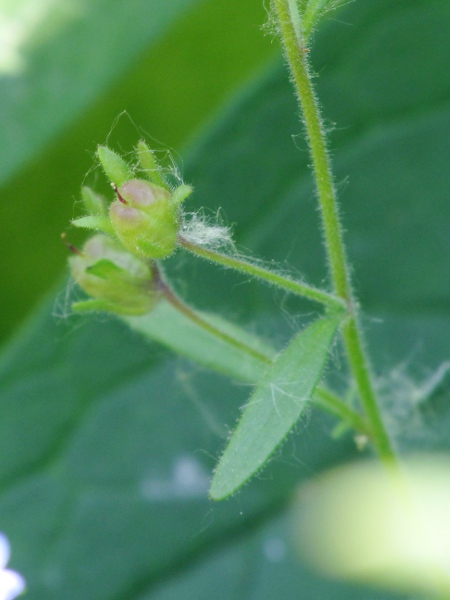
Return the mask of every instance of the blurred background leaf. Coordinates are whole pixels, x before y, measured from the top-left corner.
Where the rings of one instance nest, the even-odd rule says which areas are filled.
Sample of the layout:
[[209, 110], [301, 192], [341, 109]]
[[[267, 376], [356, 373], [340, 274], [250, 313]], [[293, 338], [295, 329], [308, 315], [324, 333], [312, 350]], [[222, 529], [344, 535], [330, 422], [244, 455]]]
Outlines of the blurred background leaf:
[[[28, 578], [30, 600], [61, 598], [159, 600], [241, 598], [387, 599], [393, 596], [319, 579], [300, 565], [289, 544], [290, 525], [284, 512], [299, 481], [356, 454], [352, 438], [330, 439], [333, 421], [312, 411], [261, 476], [230, 502], [214, 505], [206, 498], [211, 472], [250, 389], [177, 358], [108, 317], [67, 317], [67, 293], [65, 288], [28, 323], [21, 336], [6, 348], [0, 365], [1, 412], [0, 433], [0, 524], [12, 541], [14, 566]], [[444, 378], [437, 394], [418, 401], [417, 390], [448, 360], [450, 313], [448, 278], [449, 235], [448, 170], [450, 115], [448, 70], [450, 6], [438, 0], [370, 0], [352, 3], [315, 38], [312, 54], [328, 126], [338, 123], [331, 136], [350, 256], [355, 265], [355, 281], [366, 312], [366, 324], [385, 404], [392, 407], [388, 424], [402, 447], [448, 450], [449, 386]], [[236, 101], [209, 124], [188, 153], [183, 154], [185, 179], [197, 188], [189, 209], [205, 206], [208, 216], [222, 207], [224, 219], [233, 224], [238, 243], [256, 255], [289, 264], [292, 272], [303, 272], [315, 285], [327, 281], [315, 202], [295, 100], [281, 64], [266, 69], [254, 82], [244, 83]], [[19, 295], [10, 298], [17, 319], [58, 274], [65, 255], [55, 237], [72, 213], [71, 202], [91, 165], [94, 145], [105, 140], [119, 111], [125, 108], [134, 116], [134, 105], [116, 101], [118, 90], [129, 89], [141, 111], [136, 110], [138, 126], [178, 148], [201, 122], [183, 118], [183, 134], [147, 120], [153, 103], [118, 82], [64, 131], [6, 185], [2, 206], [12, 212], [4, 224], [5, 289], [26, 290], [28, 300], [20, 306]], [[180, 253], [166, 265], [181, 294], [201, 309], [216, 310], [271, 339], [276, 346], [317, 314], [314, 307], [199, 261]], [[229, 76], [228, 86], [215, 96], [204, 88], [203, 118], [218, 105], [219, 99], [271, 54], [265, 45], [242, 70]], [[129, 152], [140, 133], [122, 119], [114, 131], [115, 146]], [[328, 373], [338, 385], [345, 385], [345, 368], [336, 354]], [[234, 30], [218, 34], [218, 23], [210, 34], [216, 44], [233, 45]], [[166, 39], [176, 46], [185, 31], [175, 25]], [[257, 39], [263, 12], [248, 19]], [[203, 80], [198, 70], [191, 86], [198, 88]], [[184, 103], [180, 90], [171, 105]], [[191, 9], [205, 11], [212, 2]], [[53, 230], [56, 242], [47, 240]]]

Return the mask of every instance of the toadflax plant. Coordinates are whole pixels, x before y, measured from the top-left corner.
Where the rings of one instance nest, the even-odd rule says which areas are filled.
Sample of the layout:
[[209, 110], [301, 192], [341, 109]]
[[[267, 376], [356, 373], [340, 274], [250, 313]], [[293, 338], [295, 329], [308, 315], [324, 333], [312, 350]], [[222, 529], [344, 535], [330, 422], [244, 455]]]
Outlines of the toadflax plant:
[[[334, 568], [334, 559], [349, 543], [345, 533], [337, 533], [337, 542], [333, 536], [333, 525], [323, 525], [330, 513], [332, 524], [342, 516], [339, 502], [308, 514], [306, 539], [325, 539], [335, 540], [336, 547], [328, 561], [315, 561], [338, 575], [364, 579], [390, 587], [415, 590], [446, 598], [450, 597], [450, 547], [436, 555], [432, 549], [443, 537], [424, 516], [433, 509], [436, 495], [450, 502], [450, 494], [440, 489], [423, 500], [422, 488], [428, 484], [404, 465], [396, 443], [387, 428], [362, 332], [359, 305], [353, 286], [340, 218], [336, 189], [323, 120], [315, 91], [309, 56], [312, 31], [327, 10], [336, 8], [339, 3], [322, 0], [271, 0], [271, 23], [281, 40], [303, 121], [321, 218], [322, 238], [327, 260], [330, 287], [317, 288], [238, 253], [227, 229], [215, 224], [209, 224], [184, 208], [193, 189], [185, 184], [173, 184], [147, 145], [140, 141], [132, 159], [128, 162], [109, 148], [100, 145], [97, 152], [99, 161], [112, 187], [114, 197], [109, 203], [87, 187], [82, 194], [88, 215], [72, 221], [75, 226], [96, 231], [80, 250], [72, 247], [74, 255], [70, 260], [72, 277], [91, 298], [73, 303], [74, 311], [104, 310], [120, 315], [134, 329], [208, 365], [208, 347], [186, 348], [187, 326], [190, 322], [209, 339], [209, 347], [226, 346], [239, 357], [241, 368], [232, 368], [233, 375], [255, 385], [215, 469], [209, 493], [213, 500], [222, 500], [237, 492], [254, 474], [259, 474], [305, 413], [311, 401], [332, 413], [348, 428], [352, 429], [360, 444], [369, 444], [383, 465], [387, 479], [355, 479], [350, 494], [361, 494], [376, 481], [375, 490], [387, 487], [385, 495], [413, 516], [404, 523], [398, 517], [388, 526], [403, 538], [405, 529], [422, 539], [432, 552], [409, 557], [410, 544], [404, 544], [394, 551], [389, 561], [377, 561], [375, 554], [385, 555], [394, 542], [390, 538], [375, 540], [367, 533], [368, 543], [347, 552], [349, 556]], [[322, 314], [297, 332], [277, 354], [222, 320], [201, 313], [181, 299], [164, 273], [163, 261], [181, 249], [211, 262], [304, 298], [322, 307]], [[353, 401], [322, 383], [325, 367], [338, 336], [341, 340], [350, 373], [348, 389], [353, 391]], [[174, 335], [167, 326], [171, 319], [181, 318], [182, 325]], [[387, 507], [381, 514], [379, 527], [383, 529], [392, 517]], [[311, 550], [311, 556], [324, 555], [319, 543], [318, 550]], [[370, 558], [363, 560], [365, 546], [370, 546]], [[324, 495], [332, 497], [333, 492], [324, 486]], [[359, 535], [365, 536], [364, 528], [358, 523]], [[351, 528], [353, 517], [344, 514]], [[446, 524], [444, 537], [450, 534], [450, 527]]]
[[[359, 434], [367, 436], [383, 463], [390, 468], [396, 463], [394, 448], [383, 421], [359, 322], [359, 308], [353, 291], [340, 221], [335, 187], [321, 114], [314, 90], [309, 61], [309, 42], [313, 28], [328, 9], [336, 8], [336, 2], [273, 0], [271, 18], [282, 42], [304, 123], [322, 221], [323, 237], [332, 289], [319, 289], [300, 280], [292, 279], [232, 252], [220, 251], [221, 246], [233, 246], [226, 231], [217, 226], [209, 226], [198, 219], [184, 215], [182, 205], [193, 189], [186, 185], [171, 186], [151, 150], [142, 140], [136, 149], [133, 166], [107, 147], [98, 147], [98, 158], [114, 190], [115, 198], [107, 208], [102, 198], [92, 207], [89, 199], [96, 197], [93, 190], [85, 189], [85, 205], [90, 214], [74, 221], [74, 225], [98, 231], [71, 260], [71, 271], [75, 280], [93, 299], [74, 303], [74, 310], [105, 310], [131, 316], [150, 312], [158, 300], [162, 299], [220, 341], [233, 346], [240, 353], [261, 361], [265, 368], [215, 471], [210, 492], [212, 499], [220, 500], [230, 496], [260, 470], [296, 424], [316, 392], [323, 407], [334, 412]], [[299, 332], [279, 355], [273, 357], [242, 341], [183, 302], [166, 280], [160, 261], [172, 255], [179, 247], [207, 260], [256, 278], [320, 304], [325, 308], [323, 316]], [[318, 386], [338, 329], [341, 334], [361, 410], [352, 408], [338, 394]]]
[[[239, 44], [240, 26], [252, 2], [259, 2], [259, 24], [267, 16], [261, 0], [244, 2], [179, 0], [72, 1], [63, 36], [59, 32], [56, 6], [49, 31], [53, 41], [40, 53], [38, 40], [16, 50], [20, 72], [0, 78], [0, 105], [10, 96], [12, 109], [0, 112], [15, 141], [0, 167], [17, 168], [15, 149], [25, 145], [28, 155], [51, 138], [47, 126], [74, 121], [75, 110], [106, 85], [102, 70], [113, 73], [118, 82], [51, 151], [54, 170], [40, 163], [14, 182], [14, 203], [3, 197], [2, 210], [12, 204], [17, 220], [19, 196], [24, 198], [40, 240], [29, 244], [30, 232], [4, 225], [9, 271], [15, 274], [12, 238], [25, 250], [27, 267], [19, 274], [23, 291], [41, 277], [31, 261], [43, 257], [44, 238], [54, 240], [71, 215], [72, 227], [62, 236], [68, 248], [70, 279], [27, 326], [0, 359], [0, 516], [13, 551], [6, 573], [23, 573], [30, 600], [229, 600], [234, 599], [381, 600], [450, 598], [450, 449], [448, 269], [448, 193], [450, 5], [440, 0], [271, 0], [265, 38], [252, 21], [254, 40], [271, 41], [272, 53], [280, 49], [278, 62], [267, 63], [217, 117], [211, 117], [197, 143], [182, 153], [185, 164], [175, 168], [155, 150], [157, 143], [128, 137], [119, 118], [110, 132], [111, 117], [126, 107], [146, 130], [175, 144], [164, 112], [205, 113], [204, 104], [193, 102], [189, 85], [205, 98], [214, 95], [198, 63], [207, 58], [219, 85], [249, 57]], [[73, 215], [71, 206], [58, 223], [56, 216], [62, 205], [40, 181], [48, 169], [59, 198], [73, 199], [64, 178], [69, 170], [76, 185], [93, 159], [78, 150], [110, 133], [95, 152], [95, 171], [86, 177]], [[172, 17], [187, 11], [166, 39], [182, 44], [182, 60], [193, 54], [193, 70], [159, 64], [174, 59], [164, 43], [148, 56], [146, 45], [161, 39]], [[33, 90], [24, 131], [14, 134], [12, 116], [20, 111], [28, 90]], [[27, 48], [51, 66], [41, 87]], [[168, 82], [179, 90], [162, 102], [159, 95]], [[17, 0], [9, 13], [34, 2]], [[202, 52], [213, 41], [222, 52]], [[56, 230], [42, 235], [43, 220]], [[45, 99], [57, 92], [55, 106]]]

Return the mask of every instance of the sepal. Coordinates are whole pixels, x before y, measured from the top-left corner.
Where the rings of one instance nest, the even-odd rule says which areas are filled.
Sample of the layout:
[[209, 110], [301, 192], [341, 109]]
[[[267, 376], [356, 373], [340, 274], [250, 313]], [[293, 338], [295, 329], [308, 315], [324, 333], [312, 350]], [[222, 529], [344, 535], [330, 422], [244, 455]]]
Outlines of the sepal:
[[174, 207], [178, 206], [192, 194], [193, 188], [189, 185], [183, 184], [175, 189], [171, 197], [171, 202]]
[[133, 179], [134, 173], [130, 166], [116, 153], [105, 146], [99, 146], [97, 152], [100, 162], [109, 180], [118, 187], [122, 186], [127, 181]]
[[170, 187], [164, 176], [152, 150], [142, 140], [137, 144], [136, 152], [140, 166], [146, 177], [151, 182], [170, 191]]
[[79, 228], [83, 228], [103, 232], [109, 235], [114, 235], [114, 229], [112, 226], [109, 218], [105, 216], [84, 216], [71, 221], [72, 225], [73, 225]]

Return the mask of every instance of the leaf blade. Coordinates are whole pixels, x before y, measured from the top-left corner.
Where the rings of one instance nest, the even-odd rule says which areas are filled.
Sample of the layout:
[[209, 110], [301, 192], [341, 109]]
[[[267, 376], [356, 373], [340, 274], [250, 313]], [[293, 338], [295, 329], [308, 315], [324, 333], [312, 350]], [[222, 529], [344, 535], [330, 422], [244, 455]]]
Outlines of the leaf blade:
[[237, 490], [261, 468], [281, 443], [300, 417], [320, 378], [325, 361], [340, 322], [337, 317], [330, 317], [315, 322], [300, 332], [283, 352], [275, 360], [250, 398], [237, 427], [220, 461], [211, 484], [210, 497], [216, 500], [225, 499]]

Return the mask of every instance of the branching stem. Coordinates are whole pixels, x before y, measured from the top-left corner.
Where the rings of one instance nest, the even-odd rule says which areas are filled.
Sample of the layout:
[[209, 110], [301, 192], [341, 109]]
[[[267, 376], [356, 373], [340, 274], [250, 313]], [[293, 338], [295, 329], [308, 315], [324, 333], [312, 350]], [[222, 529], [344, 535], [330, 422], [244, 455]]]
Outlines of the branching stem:
[[295, 294], [323, 304], [329, 308], [341, 311], [345, 310], [346, 304], [339, 298], [327, 292], [294, 280], [238, 257], [230, 256], [214, 250], [195, 244], [179, 235], [178, 240], [180, 245], [192, 253], [207, 260], [220, 264], [225, 267], [233, 269], [264, 281], [269, 284], [274, 285]]
[[316, 405], [330, 413], [336, 415], [345, 422], [357, 432], [365, 435], [370, 438], [371, 434], [369, 425], [361, 414], [357, 412], [353, 409], [338, 396], [323, 386], [317, 386], [314, 393], [314, 401]]
[[395, 461], [394, 451], [383, 421], [371, 379], [370, 370], [364, 350], [360, 328], [358, 324], [358, 310], [352, 294], [349, 271], [339, 219], [337, 200], [319, 107], [315, 97], [308, 61], [308, 49], [305, 45], [298, 13], [296, 3], [289, 0], [272, 0], [279, 27], [280, 35], [303, 117], [312, 160], [318, 198], [322, 217], [325, 244], [335, 294], [347, 304], [350, 316], [343, 326], [343, 337], [351, 368], [357, 384], [360, 398], [370, 426], [372, 440], [382, 460], [390, 465]]
[[[240, 351], [245, 353], [260, 361], [268, 366], [272, 364], [274, 358], [268, 353], [264, 353], [259, 351], [226, 332], [217, 327], [210, 322], [178, 296], [166, 281], [160, 267], [154, 262], [152, 266], [153, 277], [153, 281], [157, 283], [158, 287], [168, 302], [185, 316], [209, 333]], [[323, 386], [317, 386], [314, 395], [314, 399], [318, 407], [329, 413], [333, 414], [341, 419], [358, 432], [370, 436], [367, 424], [361, 415], [348, 406], [341, 398]]]
[[159, 267], [154, 263], [152, 266], [153, 276], [153, 280], [168, 302], [184, 315], [209, 333], [240, 351], [248, 354], [260, 361], [268, 365], [272, 363], [271, 357], [255, 349], [238, 339], [223, 331], [211, 323], [200, 314], [182, 300], [174, 291], [166, 281]]

